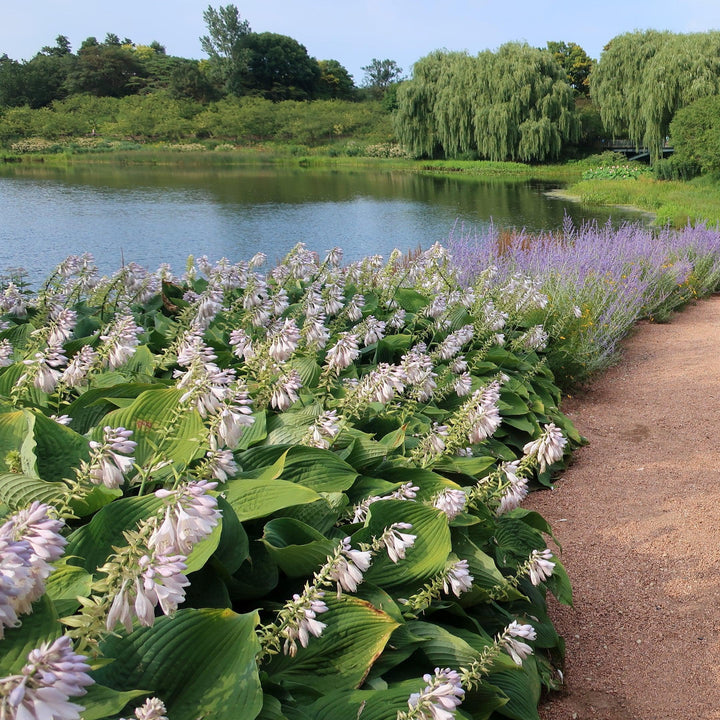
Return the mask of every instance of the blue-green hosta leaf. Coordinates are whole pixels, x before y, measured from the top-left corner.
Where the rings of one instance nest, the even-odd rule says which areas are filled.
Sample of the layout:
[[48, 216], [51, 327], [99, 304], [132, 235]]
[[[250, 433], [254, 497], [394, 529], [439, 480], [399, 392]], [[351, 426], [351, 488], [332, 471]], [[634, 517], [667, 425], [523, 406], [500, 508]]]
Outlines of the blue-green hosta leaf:
[[513, 720], [540, 720], [537, 710], [541, 692], [541, 684], [534, 657], [530, 657], [524, 660], [522, 667], [515, 667], [497, 672], [491, 672], [487, 678], [488, 683], [500, 689], [508, 697], [508, 702], [498, 709], [498, 713]]
[[68, 487], [65, 483], [55, 482], [49, 482], [22, 474], [10, 473], [1, 473], [0, 478], [0, 501], [13, 511], [24, 508], [35, 500], [45, 503], [52, 504], [60, 499], [66, 494]]
[[21, 623], [20, 627], [6, 628], [4, 637], [0, 642], [0, 677], [18, 673], [26, 663], [29, 652], [45, 642], [51, 642], [59, 637], [62, 633], [62, 627], [58, 621], [58, 617], [52, 602], [48, 596], [44, 596], [34, 604], [32, 613], [20, 616]]
[[158, 617], [152, 627], [142, 627], [120, 637], [110, 636], [102, 643], [101, 649], [104, 656], [116, 661], [94, 673], [99, 683], [121, 691], [143, 688], [163, 699], [172, 720], [237, 720], [241, 718], [251, 720], [260, 712], [263, 700], [255, 657], [261, 648], [254, 629], [259, 621], [256, 612], [240, 615], [226, 609], [184, 609], [169, 617]]
[[244, 450], [265, 440], [268, 434], [266, 425], [267, 419], [267, 414], [264, 410], [253, 413], [251, 417], [254, 419], [253, 424], [244, 429], [239, 441], [237, 450]]
[[[133, 431], [132, 439], [137, 443], [134, 454], [137, 464], [143, 465], [153, 457], [159, 447], [165, 457], [171, 458], [176, 465], [184, 465], [203, 455], [207, 449], [204, 444], [205, 432], [203, 421], [196, 409], [179, 405], [184, 390], [170, 389], [155, 389], [143, 392], [129, 407], [116, 410], [107, 414], [102, 423], [114, 427], [122, 426]], [[168, 427], [172, 429], [168, 434]]]
[[384, 588], [416, 585], [424, 582], [443, 569], [452, 547], [447, 517], [443, 512], [433, 507], [410, 501], [396, 500], [381, 500], [370, 505], [367, 526], [353, 535], [354, 545], [359, 541], [368, 541], [371, 535], [378, 537], [395, 522], [403, 522], [412, 524], [412, 530], [403, 531], [417, 536], [414, 545], [406, 550], [406, 558], [399, 560], [397, 564], [392, 563], [385, 553], [379, 553], [374, 557], [372, 565], [366, 574], [367, 580]]
[[36, 457], [38, 475], [48, 481], [58, 481], [64, 479], [71, 479], [75, 477], [74, 469], [78, 466], [81, 460], [88, 460], [90, 451], [88, 440], [70, 428], [62, 425], [37, 411], [28, 411], [28, 430], [33, 434], [35, 444], [34, 453]]
[[238, 460], [245, 471], [273, 464], [282, 454], [287, 453], [285, 464], [281, 479], [300, 484], [319, 492], [342, 492], [351, 487], [358, 474], [353, 467], [341, 459], [331, 451], [312, 447], [279, 445], [280, 446], [263, 446], [251, 449], [239, 455]]
[[310, 526], [292, 518], [278, 518], [266, 523], [264, 530], [263, 541], [275, 563], [290, 577], [300, 577], [310, 575], [322, 565], [338, 544]]
[[271, 681], [310, 687], [323, 693], [340, 688], [352, 689], [359, 686], [384, 648], [392, 632], [399, 624], [388, 615], [366, 601], [345, 594], [339, 599], [331, 593], [327, 593], [324, 598], [329, 610], [317, 618], [327, 625], [320, 638], [311, 638], [307, 648], [299, 648], [295, 658], [283, 655], [275, 656], [266, 668]]

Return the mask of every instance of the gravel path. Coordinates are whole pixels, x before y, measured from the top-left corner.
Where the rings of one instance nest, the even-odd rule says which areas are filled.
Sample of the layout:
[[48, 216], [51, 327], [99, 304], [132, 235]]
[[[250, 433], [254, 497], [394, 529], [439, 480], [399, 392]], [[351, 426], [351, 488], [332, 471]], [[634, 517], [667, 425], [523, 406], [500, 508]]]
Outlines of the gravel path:
[[686, 308], [665, 325], [642, 323], [625, 343], [621, 362], [604, 374], [582, 395], [565, 399], [562, 408], [591, 443], [577, 452], [575, 461], [551, 491], [532, 493], [527, 505], [548, 518], [562, 547], [561, 557], [574, 586], [574, 609], [553, 605], [550, 612], [567, 644], [565, 689], [540, 707], [542, 720], [720, 720], [720, 572], [720, 296], [716, 296]]

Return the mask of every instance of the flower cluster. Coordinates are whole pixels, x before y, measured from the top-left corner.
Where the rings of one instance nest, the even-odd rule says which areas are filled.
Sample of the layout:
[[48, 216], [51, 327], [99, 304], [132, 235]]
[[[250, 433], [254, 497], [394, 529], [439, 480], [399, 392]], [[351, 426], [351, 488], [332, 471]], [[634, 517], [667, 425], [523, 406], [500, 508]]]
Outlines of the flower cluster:
[[134, 432], [121, 427], [113, 428], [107, 425], [103, 430], [103, 442], [90, 441], [91, 455], [89, 463], [86, 469], [87, 475], [91, 482], [98, 485], [102, 484], [109, 488], [118, 488], [122, 483], [126, 474], [133, 467], [134, 459], [130, 454], [134, 452], [137, 443], [130, 438]]

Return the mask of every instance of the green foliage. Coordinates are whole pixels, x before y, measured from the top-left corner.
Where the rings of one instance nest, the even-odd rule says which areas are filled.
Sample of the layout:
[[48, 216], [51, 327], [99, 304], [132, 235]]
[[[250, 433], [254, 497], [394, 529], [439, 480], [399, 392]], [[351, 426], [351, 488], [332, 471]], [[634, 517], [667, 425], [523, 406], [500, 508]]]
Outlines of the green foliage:
[[687, 179], [697, 174], [697, 168], [704, 173], [715, 173], [720, 171], [720, 95], [711, 95], [697, 100], [677, 112], [670, 125], [670, 131], [675, 154], [672, 158], [674, 179]]
[[555, 59], [563, 68], [566, 72], [568, 82], [578, 94], [588, 96], [590, 89], [589, 77], [596, 64], [578, 44], [552, 41], [548, 41], [546, 46]]
[[605, 179], [636, 179], [648, 173], [648, 169], [640, 165], [624, 163], [626, 164], [601, 165], [584, 171], [582, 175], [582, 180]]
[[627, 137], [637, 145], [649, 148], [653, 162], [659, 159], [672, 120], [678, 110], [700, 98], [717, 94], [720, 90], [720, 32], [680, 34], [650, 30], [623, 34], [615, 37], [608, 43], [591, 78], [591, 91], [594, 101], [600, 106], [603, 123], [616, 137]]
[[345, 67], [336, 60], [320, 60], [318, 63], [320, 70], [320, 77], [317, 83], [316, 96], [321, 99], [353, 99], [355, 95], [355, 88], [353, 79]]
[[373, 58], [369, 65], [361, 67], [364, 73], [363, 86], [367, 88], [375, 98], [382, 98], [387, 92], [392, 87], [402, 80], [403, 69], [394, 60], [388, 59], [381, 60]]
[[415, 63], [413, 79], [402, 84], [398, 91], [397, 129], [400, 140], [414, 155], [432, 157], [440, 153], [452, 157], [475, 151], [482, 157], [495, 161], [504, 160], [539, 161], [559, 156], [564, 142], [576, 140], [578, 133], [578, 123], [574, 110], [572, 90], [566, 81], [566, 73], [547, 51], [537, 50], [524, 44], [508, 43], [495, 52], [485, 51], [472, 58], [467, 53], [437, 51]]

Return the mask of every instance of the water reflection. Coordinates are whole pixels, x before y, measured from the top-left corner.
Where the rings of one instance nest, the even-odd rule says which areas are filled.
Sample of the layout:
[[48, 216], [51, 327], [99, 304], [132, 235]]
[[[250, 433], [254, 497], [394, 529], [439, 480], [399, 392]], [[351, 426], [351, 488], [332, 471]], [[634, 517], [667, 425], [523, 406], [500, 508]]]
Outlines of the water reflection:
[[386, 255], [396, 246], [403, 251], [445, 240], [456, 223], [481, 230], [492, 220], [498, 227], [513, 227], [536, 231], [559, 228], [567, 212], [577, 224], [590, 220], [619, 222], [639, 216], [627, 211], [588, 208], [544, 195], [548, 185], [526, 182], [490, 181], [454, 176], [427, 176], [413, 173], [251, 167], [239, 169], [94, 166], [62, 168], [17, 165], [0, 168], [0, 268], [23, 265], [36, 283], [67, 255], [92, 251], [103, 273], [131, 260], [152, 268], [169, 261], [175, 271], [181, 271], [189, 254], [245, 259], [261, 249], [276, 261], [300, 240], [321, 253], [336, 245], [343, 247], [347, 260], [375, 253]]

